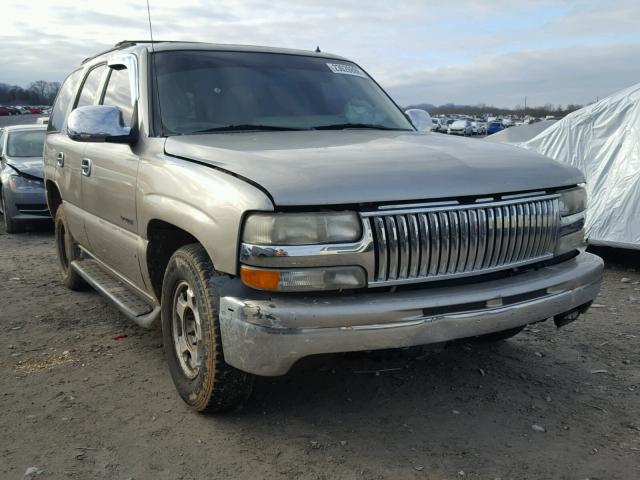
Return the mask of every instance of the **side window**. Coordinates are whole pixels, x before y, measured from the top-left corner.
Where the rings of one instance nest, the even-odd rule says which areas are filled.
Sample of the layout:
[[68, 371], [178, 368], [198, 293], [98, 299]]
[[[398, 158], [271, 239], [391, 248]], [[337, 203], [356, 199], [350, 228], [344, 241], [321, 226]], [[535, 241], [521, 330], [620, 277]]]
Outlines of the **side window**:
[[124, 67], [119, 69], [111, 69], [102, 104], [117, 107], [122, 111], [123, 119], [126, 126], [131, 127], [132, 116], [133, 112], [131, 89], [129, 78], [129, 70]]
[[2, 156], [3, 150], [4, 139], [5, 135], [4, 130], [0, 130], [0, 156]]
[[88, 105], [92, 105], [96, 103], [98, 90], [106, 68], [105, 64], [100, 66], [96, 67], [90, 71], [84, 81], [76, 107], [76, 108]]
[[61, 131], [65, 122], [70, 103], [74, 100], [78, 85], [83, 70], [77, 70], [68, 76], [64, 82], [56, 98], [50, 119], [49, 120], [47, 131]]

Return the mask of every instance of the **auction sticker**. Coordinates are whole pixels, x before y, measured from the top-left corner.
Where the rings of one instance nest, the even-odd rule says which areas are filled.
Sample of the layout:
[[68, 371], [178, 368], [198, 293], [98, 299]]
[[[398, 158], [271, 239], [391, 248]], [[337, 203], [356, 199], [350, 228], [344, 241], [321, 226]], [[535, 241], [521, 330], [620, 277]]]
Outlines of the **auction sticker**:
[[352, 75], [367, 78], [366, 74], [358, 67], [354, 65], [347, 64], [333, 63], [325, 63], [334, 73], [341, 74]]

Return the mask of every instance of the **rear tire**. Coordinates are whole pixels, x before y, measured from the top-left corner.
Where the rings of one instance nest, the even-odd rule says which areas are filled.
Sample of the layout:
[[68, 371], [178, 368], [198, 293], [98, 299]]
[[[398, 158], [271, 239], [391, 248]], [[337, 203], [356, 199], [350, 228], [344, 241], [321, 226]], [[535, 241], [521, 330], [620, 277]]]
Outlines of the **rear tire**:
[[215, 271], [208, 255], [200, 244], [191, 244], [178, 249], [170, 259], [163, 280], [161, 306], [161, 315], [163, 342], [171, 375], [179, 395], [194, 410], [200, 412], [219, 412], [232, 409], [242, 404], [251, 394], [254, 377], [227, 364], [224, 358], [219, 319], [219, 294], [215, 281], [220, 275]]
[[502, 341], [506, 340], [520, 333], [526, 326], [521, 326], [515, 328], [492, 333], [475, 337], [473, 337], [473, 340], [479, 343], [486, 343]]
[[89, 286], [85, 281], [71, 266], [71, 262], [80, 258], [80, 250], [77, 243], [73, 238], [69, 230], [64, 211], [64, 206], [60, 205], [57, 209], [54, 222], [55, 224], [55, 245], [63, 278], [63, 282], [66, 287], [72, 290], [83, 290]]
[[3, 220], [6, 233], [11, 234], [16, 233], [20, 233], [24, 231], [24, 227], [18, 223], [13, 220], [7, 210], [6, 203], [4, 196], [4, 189], [0, 198], [0, 200], [2, 203]]

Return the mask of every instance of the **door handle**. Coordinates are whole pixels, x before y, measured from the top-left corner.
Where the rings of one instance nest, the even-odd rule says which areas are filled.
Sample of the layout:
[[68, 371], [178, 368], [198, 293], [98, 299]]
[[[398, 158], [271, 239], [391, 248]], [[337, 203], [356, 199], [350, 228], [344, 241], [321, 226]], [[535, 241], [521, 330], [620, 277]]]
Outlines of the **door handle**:
[[57, 164], [59, 167], [63, 167], [64, 165], [64, 152], [58, 152], [56, 157], [57, 163]]
[[87, 177], [91, 175], [91, 167], [92, 163], [90, 159], [84, 157], [81, 161], [81, 171], [82, 175], [87, 176]]

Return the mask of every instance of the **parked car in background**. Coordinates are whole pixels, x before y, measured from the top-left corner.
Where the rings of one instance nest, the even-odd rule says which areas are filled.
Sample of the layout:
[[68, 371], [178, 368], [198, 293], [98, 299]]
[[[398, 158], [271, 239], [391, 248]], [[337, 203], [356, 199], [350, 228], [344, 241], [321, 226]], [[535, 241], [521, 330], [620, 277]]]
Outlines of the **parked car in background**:
[[4, 108], [8, 110], [9, 111], [9, 115], [19, 115], [22, 113], [18, 108], [11, 106], [5, 106]]
[[448, 130], [451, 124], [452, 124], [457, 120], [455, 119], [447, 118], [442, 124], [441, 132], [442, 131], [444, 133], [448, 133]]
[[468, 120], [454, 120], [448, 127], [448, 133], [453, 134], [467, 136], [471, 136], [473, 133], [471, 122]]
[[0, 116], [7, 116], [11, 115], [11, 113], [9, 109], [5, 107], [1, 106], [0, 107]]
[[470, 123], [472, 123], [472, 130], [474, 135], [482, 135], [486, 134], [486, 125], [484, 122], [474, 121]]
[[489, 135], [499, 132], [505, 129], [505, 128], [501, 121], [494, 121], [488, 123], [486, 129], [486, 134]]
[[16, 125], [0, 129], [0, 209], [2, 213], [6, 233], [16, 233], [22, 231], [28, 223], [37, 223], [50, 220], [50, 216], [47, 206], [43, 178], [43, 149], [46, 125]]

